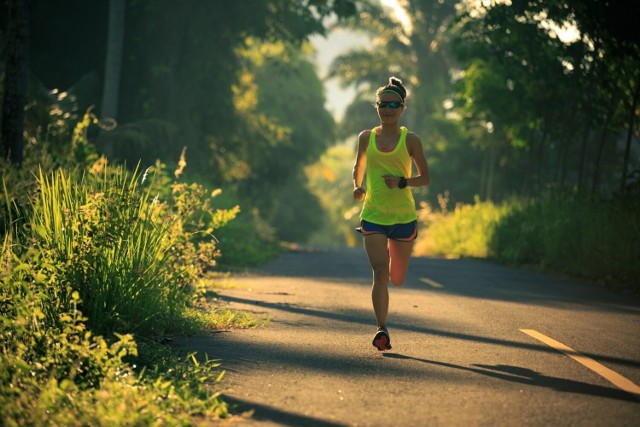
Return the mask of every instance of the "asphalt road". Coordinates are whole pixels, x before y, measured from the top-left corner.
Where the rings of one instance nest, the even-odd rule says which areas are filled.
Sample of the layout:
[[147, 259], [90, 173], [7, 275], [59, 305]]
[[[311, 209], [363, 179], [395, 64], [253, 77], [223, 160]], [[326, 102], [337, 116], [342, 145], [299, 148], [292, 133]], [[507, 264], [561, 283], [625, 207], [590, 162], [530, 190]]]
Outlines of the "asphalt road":
[[232, 405], [234, 414], [253, 409], [253, 416], [234, 420], [234, 425], [270, 426], [640, 426], [640, 300], [607, 291], [597, 286], [473, 260], [452, 260], [413, 258], [407, 283], [402, 288], [390, 288], [389, 330], [394, 348], [381, 354], [370, 343], [376, 328], [370, 300], [371, 274], [363, 249], [339, 250], [288, 252], [251, 275], [233, 276], [234, 287], [220, 291], [221, 298], [229, 307], [269, 316], [272, 320], [264, 327], [191, 337], [178, 345], [220, 361], [227, 372], [222, 384], [225, 400]]

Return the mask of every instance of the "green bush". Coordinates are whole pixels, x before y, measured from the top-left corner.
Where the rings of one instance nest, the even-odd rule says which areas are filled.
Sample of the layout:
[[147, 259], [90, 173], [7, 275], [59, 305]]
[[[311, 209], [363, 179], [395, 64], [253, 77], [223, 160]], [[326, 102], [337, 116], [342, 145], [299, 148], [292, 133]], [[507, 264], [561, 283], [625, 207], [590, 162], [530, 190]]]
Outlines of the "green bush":
[[446, 202], [442, 211], [436, 212], [424, 203], [419, 213], [422, 228], [413, 250], [418, 255], [449, 257], [485, 257], [509, 264], [534, 266], [545, 270], [579, 278], [594, 280], [638, 293], [640, 289], [640, 235], [640, 202], [637, 197], [618, 198], [610, 200], [597, 200], [561, 193], [547, 195], [538, 199], [513, 199], [498, 205], [488, 202], [457, 206], [453, 212], [446, 212]]
[[172, 186], [172, 200], [166, 201], [152, 197], [153, 185], [144, 186], [148, 176], [104, 165], [100, 172], [75, 177], [59, 170], [48, 176], [41, 172], [38, 177], [39, 196], [34, 205], [30, 230], [36, 232], [28, 237], [29, 245], [47, 256], [45, 261], [59, 268], [56, 286], [63, 300], [68, 297], [69, 290], [78, 292], [82, 301], [82, 311], [87, 315], [90, 328], [96, 332], [107, 335], [114, 331], [122, 331], [160, 335], [177, 323], [195, 291], [194, 285], [207, 267], [213, 265], [217, 252], [212, 234], [213, 229], [223, 225], [235, 216], [235, 210], [215, 211], [208, 203], [204, 189], [196, 184], [189, 185], [176, 182]]
[[[76, 162], [69, 168], [53, 162], [45, 145], [31, 144], [28, 149], [30, 155], [20, 170], [0, 160], [3, 179], [0, 198], [2, 222], [0, 264], [0, 425], [12, 426], [31, 425], [96, 425], [113, 426], [136, 425], [188, 425], [229, 415], [215, 388], [222, 375], [217, 362], [207, 360], [199, 363], [193, 355], [180, 359], [166, 347], [156, 343], [157, 336], [201, 328], [258, 325], [252, 317], [208, 306], [203, 280], [206, 272], [216, 265], [220, 252], [214, 234], [234, 219], [240, 208], [218, 209], [213, 204], [221, 190], [211, 191], [198, 184], [179, 181], [186, 162], [182, 156], [173, 178], [160, 163], [142, 173], [108, 165], [104, 158], [97, 159], [85, 131], [93, 121], [88, 114], [75, 128], [72, 144], [64, 149]], [[241, 229], [237, 235], [248, 240]]]
[[253, 209], [246, 212], [240, 212], [232, 222], [220, 229], [216, 235], [220, 242], [221, 255], [219, 259], [220, 268], [228, 270], [237, 270], [257, 266], [277, 256], [282, 250], [275, 237], [275, 230], [261, 218], [258, 209]]
[[[158, 187], [164, 175], [156, 172], [156, 182], [120, 168], [109, 168], [104, 164], [86, 175], [59, 170], [46, 174], [40, 171], [32, 188], [38, 188], [19, 225], [5, 228], [0, 266], [0, 425], [189, 425], [203, 417], [216, 418], [228, 416], [226, 406], [214, 388], [221, 377], [219, 364], [212, 361], [198, 362], [193, 356], [181, 361], [173, 355], [166, 355], [161, 366], [155, 364], [159, 348], [144, 338], [192, 326], [195, 318], [202, 325], [216, 327], [219, 320], [227, 326], [235, 321], [230, 313], [206, 314], [197, 309], [195, 300], [200, 294], [194, 286], [218, 255], [212, 231], [232, 219], [237, 210], [213, 210], [211, 203], [214, 195], [198, 185], [175, 182], [162, 192]], [[16, 199], [4, 186], [7, 221], [15, 225]], [[125, 332], [135, 332], [141, 345]], [[131, 363], [148, 365], [141, 370]], [[138, 354], [138, 348], [146, 348], [146, 354]], [[245, 325], [249, 319], [239, 319]]]
[[453, 258], [460, 257], [487, 257], [489, 250], [488, 244], [494, 229], [504, 216], [512, 208], [508, 205], [496, 205], [492, 203], [476, 201], [474, 205], [457, 205], [453, 212], [447, 212], [445, 205], [442, 213], [438, 213], [431, 210], [429, 206], [423, 202], [420, 212], [421, 229], [413, 251], [419, 255], [424, 255]]
[[594, 200], [571, 197], [561, 198], [549, 197], [520, 204], [499, 222], [491, 239], [490, 252], [498, 260], [510, 263], [538, 265], [547, 270], [598, 281], [614, 286], [640, 290], [640, 243], [640, 203], [635, 199]]
[[36, 251], [31, 250], [19, 255], [13, 250], [20, 247], [9, 234], [4, 239], [0, 261], [0, 423], [7, 426], [38, 425], [66, 425], [70, 426], [91, 425], [117, 426], [132, 425], [188, 425], [197, 417], [222, 417], [227, 415], [227, 408], [213, 388], [222, 375], [216, 363], [209, 361], [200, 364], [192, 357], [162, 369], [138, 371], [124, 360], [138, 355], [138, 347], [132, 336], [118, 334], [110, 342], [86, 329], [86, 320], [77, 308], [81, 303], [78, 292], [70, 292], [67, 305], [56, 299], [60, 296], [51, 285], [52, 266], [42, 264], [42, 259]]

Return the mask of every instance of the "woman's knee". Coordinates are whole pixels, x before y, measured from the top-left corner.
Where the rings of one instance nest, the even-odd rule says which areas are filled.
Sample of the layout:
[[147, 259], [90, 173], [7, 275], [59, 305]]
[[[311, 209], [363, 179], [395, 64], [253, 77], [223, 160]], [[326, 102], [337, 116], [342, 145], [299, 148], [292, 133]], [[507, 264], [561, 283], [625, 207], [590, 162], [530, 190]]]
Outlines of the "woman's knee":
[[390, 274], [389, 279], [392, 284], [393, 285], [397, 287], [401, 286], [404, 284], [406, 277], [406, 273], [401, 273], [403, 274], [397, 273], [394, 273]]
[[374, 273], [374, 278], [378, 279], [381, 278], [388, 278], [389, 276], [389, 267], [387, 263], [377, 263], [372, 265], [373, 275]]

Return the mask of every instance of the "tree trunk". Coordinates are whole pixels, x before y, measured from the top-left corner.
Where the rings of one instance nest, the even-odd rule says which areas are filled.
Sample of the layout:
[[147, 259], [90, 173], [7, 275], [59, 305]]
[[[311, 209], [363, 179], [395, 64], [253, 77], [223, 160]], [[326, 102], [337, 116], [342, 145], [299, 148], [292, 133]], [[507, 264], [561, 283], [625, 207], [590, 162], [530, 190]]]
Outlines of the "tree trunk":
[[549, 134], [546, 129], [546, 125], [547, 121], [545, 120], [544, 129], [543, 134], [538, 148], [537, 169], [537, 179], [536, 190], [538, 193], [543, 186], [547, 179], [545, 172], [546, 167], [545, 156], [545, 150]]
[[600, 169], [601, 163], [602, 154], [606, 140], [615, 105], [617, 104], [617, 99], [614, 103], [613, 99], [609, 104], [605, 121], [603, 128], [601, 137], [595, 161], [591, 192], [592, 195], [595, 195], [599, 184]]
[[0, 154], [4, 157], [8, 157], [13, 164], [20, 165], [23, 159], [24, 142], [23, 138], [24, 122], [24, 109], [26, 94], [26, 86], [28, 66], [29, 26], [29, 7], [28, 0], [7, 0], [8, 20], [5, 64], [4, 93], [2, 104], [2, 109], [0, 147]]
[[[102, 117], [117, 120], [122, 58], [123, 43], [125, 20], [125, 0], [109, 0], [109, 14], [108, 41], [105, 68], [103, 92], [101, 114]], [[109, 157], [113, 156], [113, 143], [107, 139], [103, 149], [105, 154]]]
[[489, 161], [487, 181], [486, 184], [486, 201], [493, 201], [493, 195], [494, 179], [496, 166], [497, 154], [498, 150], [497, 141], [492, 136], [490, 143]]
[[481, 170], [480, 180], [479, 187], [479, 191], [481, 199], [486, 201], [487, 199], [486, 186], [488, 173], [489, 161], [488, 162], [489, 154], [489, 150], [487, 146], [487, 149], [483, 150], [483, 158]]
[[620, 192], [623, 193], [625, 189], [628, 171], [627, 172], [629, 160], [631, 144], [633, 137], [634, 127], [635, 129], [636, 110], [640, 96], [640, 82], [636, 84], [636, 88], [630, 108], [630, 113], [629, 124], [627, 134], [625, 153], [623, 163], [622, 174], [620, 186]]
[[585, 117], [585, 123], [583, 131], [581, 147], [580, 154], [580, 158], [578, 172], [578, 193], [582, 193], [585, 172], [586, 156], [588, 141], [590, 133], [590, 119], [587, 117]]

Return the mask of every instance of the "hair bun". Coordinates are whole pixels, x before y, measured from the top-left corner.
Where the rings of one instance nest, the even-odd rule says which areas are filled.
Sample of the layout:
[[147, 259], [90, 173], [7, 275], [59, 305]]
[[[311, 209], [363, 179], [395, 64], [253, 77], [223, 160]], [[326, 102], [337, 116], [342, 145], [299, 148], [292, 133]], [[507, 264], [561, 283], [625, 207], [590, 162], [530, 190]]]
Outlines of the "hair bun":
[[403, 100], [406, 98], [407, 92], [402, 82], [402, 80], [394, 76], [393, 76], [389, 78], [389, 86], [392, 86], [396, 88], [401, 93], [399, 93], [403, 99]]
[[407, 96], [407, 92], [400, 79], [394, 76], [390, 76], [388, 80], [389, 83], [385, 86], [379, 87], [376, 92], [376, 98], [379, 100], [380, 93], [387, 91], [391, 91], [397, 94], [402, 100], [404, 102]]

